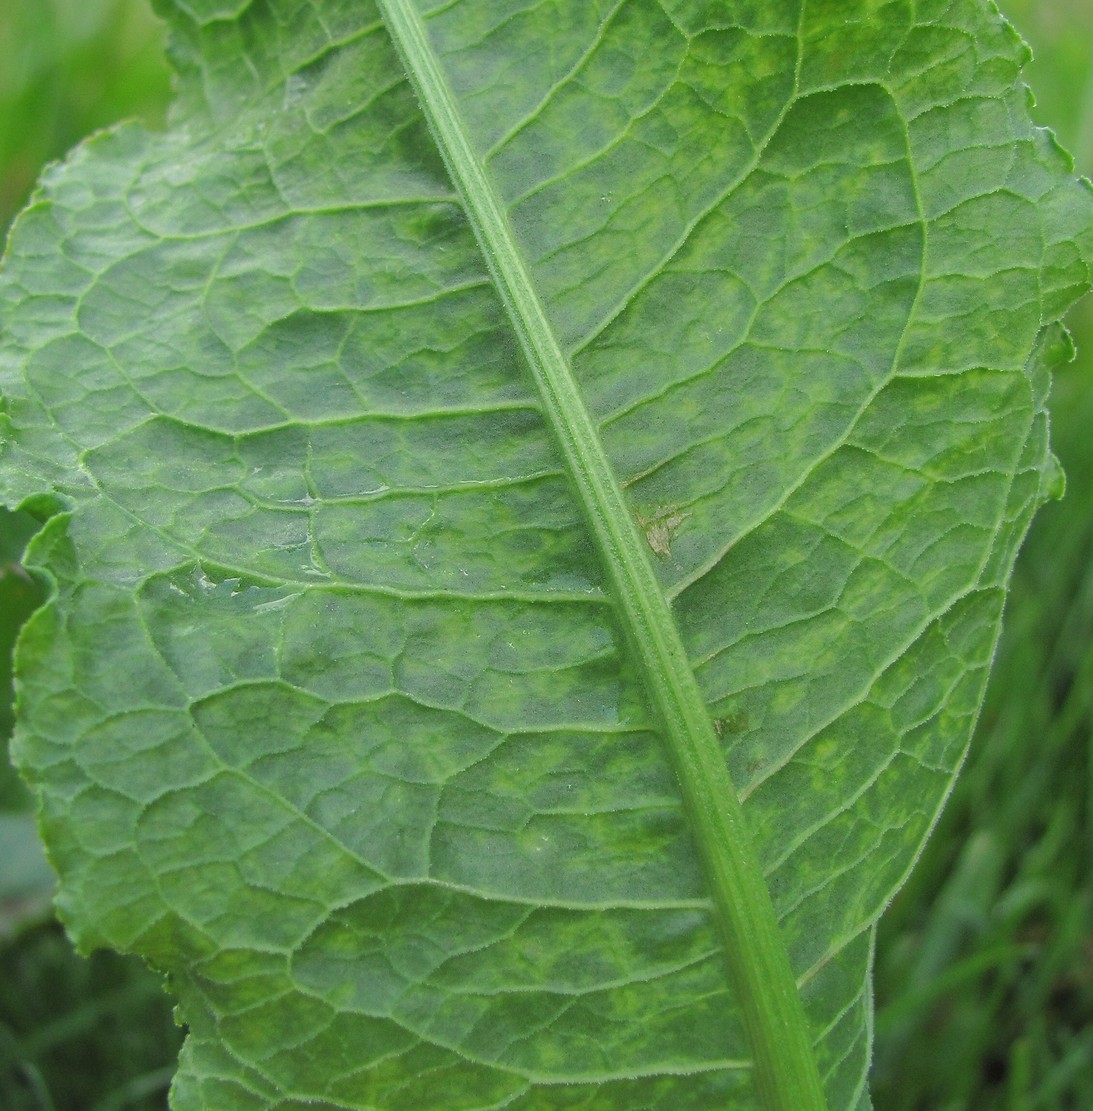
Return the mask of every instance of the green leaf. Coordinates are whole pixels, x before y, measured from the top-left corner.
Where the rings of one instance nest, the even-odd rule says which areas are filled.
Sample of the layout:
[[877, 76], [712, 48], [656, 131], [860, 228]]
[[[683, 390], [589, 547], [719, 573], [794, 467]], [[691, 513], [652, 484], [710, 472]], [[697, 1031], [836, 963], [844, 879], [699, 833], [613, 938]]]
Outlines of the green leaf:
[[991, 658], [1013, 555], [1037, 504], [1056, 487], [1044, 409], [1049, 365], [1064, 348], [1054, 322], [1091, 281], [1093, 208], [1063, 154], [1028, 119], [1020, 40], [986, 3], [490, 2], [178, 0], [160, 5], [172, 23], [180, 95], [166, 135], [127, 126], [92, 138], [46, 180], [14, 230], [0, 294], [4, 499], [54, 513], [26, 557], [55, 587], [20, 641], [20, 762], [41, 796], [42, 827], [61, 880], [58, 908], [79, 945], [137, 952], [168, 973], [189, 1032], [171, 1102], [176, 1109], [623, 1111], [820, 1107], [817, 1074], [830, 1109], [867, 1108], [872, 928], [916, 856], [962, 760]]

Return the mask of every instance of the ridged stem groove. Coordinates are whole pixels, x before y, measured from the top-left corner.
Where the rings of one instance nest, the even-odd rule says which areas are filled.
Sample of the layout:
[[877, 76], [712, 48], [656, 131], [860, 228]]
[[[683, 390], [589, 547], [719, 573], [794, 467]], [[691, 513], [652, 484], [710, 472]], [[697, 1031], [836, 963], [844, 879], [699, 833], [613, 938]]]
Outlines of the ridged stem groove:
[[767, 886], [755, 860], [741, 808], [714, 729], [669, 606], [657, 580], [648, 546], [622, 491], [515, 240], [505, 212], [470, 141], [453, 94], [412, 0], [378, 0], [379, 7], [465, 209], [522, 349], [583, 506], [652, 700], [656, 706], [721, 930], [728, 973], [742, 1012], [754, 1055], [756, 1086], [766, 1111], [827, 1111], [804, 1011]]

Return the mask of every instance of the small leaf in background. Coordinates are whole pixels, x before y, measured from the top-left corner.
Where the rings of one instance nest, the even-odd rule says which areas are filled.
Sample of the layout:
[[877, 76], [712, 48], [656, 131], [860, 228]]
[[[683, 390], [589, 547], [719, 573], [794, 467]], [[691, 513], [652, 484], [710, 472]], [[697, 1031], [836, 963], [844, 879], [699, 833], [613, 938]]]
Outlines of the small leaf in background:
[[4, 860], [0, 874], [0, 938], [12, 934], [22, 922], [42, 915], [53, 892], [54, 877], [44, 858], [32, 810], [31, 795], [5, 757], [13, 723], [11, 659], [16, 637], [23, 623], [45, 598], [45, 590], [29, 576], [20, 563], [26, 544], [40, 525], [32, 517], [0, 510], [0, 736], [4, 741], [5, 758], [0, 763], [0, 859]]

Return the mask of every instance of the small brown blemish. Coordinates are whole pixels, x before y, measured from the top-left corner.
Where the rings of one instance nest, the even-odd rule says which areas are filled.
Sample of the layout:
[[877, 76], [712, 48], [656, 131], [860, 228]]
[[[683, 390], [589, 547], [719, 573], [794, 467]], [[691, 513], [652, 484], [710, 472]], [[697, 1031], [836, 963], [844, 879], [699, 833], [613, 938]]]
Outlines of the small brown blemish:
[[719, 737], [723, 737], [726, 733], [731, 734], [741, 733], [748, 728], [748, 720], [746, 712], [741, 709], [734, 709], [712, 719], [714, 728]]
[[657, 510], [647, 516], [637, 511], [636, 517], [654, 554], [663, 558], [668, 557], [670, 553], [670, 543], [679, 527], [688, 515], [673, 507], [669, 506]]

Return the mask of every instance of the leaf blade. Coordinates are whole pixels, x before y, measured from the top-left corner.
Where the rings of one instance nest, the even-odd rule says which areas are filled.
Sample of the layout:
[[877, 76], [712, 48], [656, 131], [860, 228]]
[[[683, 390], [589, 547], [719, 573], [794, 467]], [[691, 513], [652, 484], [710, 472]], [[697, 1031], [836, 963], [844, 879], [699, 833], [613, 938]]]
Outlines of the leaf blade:
[[[150, 140], [130, 131], [96, 141], [21, 223], [21, 276], [5, 286], [5, 327], [17, 338], [1, 370], [19, 431], [7, 448], [16, 497], [54, 483], [75, 510], [38, 548], [61, 593], [26, 641], [24, 760], [46, 791], [46, 827], [66, 877], [61, 906], [84, 941], [140, 950], [174, 973], [193, 1026], [177, 1106], [288, 1107], [300, 1096], [337, 1106], [482, 1106], [708, 1107], [741, 1100], [747, 1063], [698, 872], [644, 693], [571, 498], [488, 277], [373, 11], [330, 2], [319, 21], [288, 4], [175, 14], [180, 53], [190, 71], [174, 136]], [[1065, 236], [1088, 225], [1088, 203], [1021, 121], [1014, 46], [973, 3], [911, 15], [865, 5], [790, 12], [740, 3], [732, 27], [704, 25], [698, 5], [674, 4], [667, 66], [647, 48], [664, 9], [634, 4], [573, 17], [580, 34], [547, 60], [517, 47], [543, 13], [494, 4], [430, 12], [429, 24], [483, 150], [503, 139], [490, 169], [631, 503], [647, 524], [655, 563], [727, 748], [821, 1042], [822, 1068], [835, 1106], [864, 1104], [870, 926], [940, 804], [978, 701], [1013, 547], [1044, 484], [1043, 368], [1025, 377], [1026, 345], [1089, 271]], [[711, 91], [707, 76], [742, 81], [735, 141], [667, 144], [667, 160], [635, 161]], [[472, 975], [476, 994], [405, 946], [395, 925], [413, 908], [424, 940]], [[924, 182], [932, 254], [898, 223], [914, 176]], [[984, 227], [1015, 228], [1006, 264], [975, 250]], [[418, 763], [395, 759], [402, 735], [447, 738]], [[130, 688], [88, 649], [105, 628]], [[1007, 206], [974, 193], [986, 180], [1027, 195]], [[758, 163], [724, 198], [727, 156]], [[475, 937], [453, 940], [441, 926], [449, 914], [479, 923]], [[590, 123], [579, 150], [553, 122], [575, 117]], [[171, 788], [157, 787], [146, 738], [153, 736]], [[749, 45], [771, 68], [731, 64]], [[651, 63], [613, 87], [627, 57]], [[496, 75], [514, 55], [524, 63], [515, 82]], [[907, 311], [925, 264], [930, 292]], [[676, 1022], [673, 999], [691, 1000], [687, 1025]], [[293, 730], [303, 743], [290, 754], [275, 739]], [[984, 120], [997, 144], [966, 139]], [[689, 297], [732, 312], [686, 311]]]

